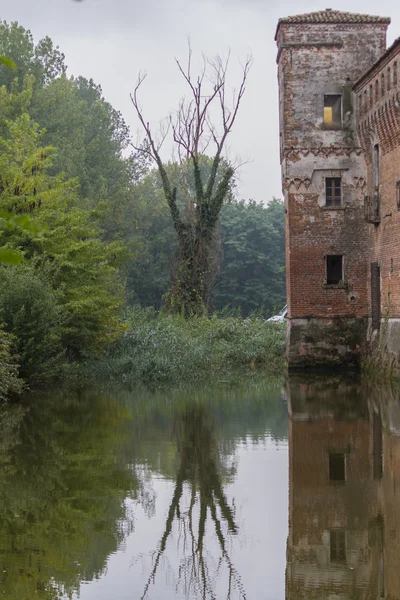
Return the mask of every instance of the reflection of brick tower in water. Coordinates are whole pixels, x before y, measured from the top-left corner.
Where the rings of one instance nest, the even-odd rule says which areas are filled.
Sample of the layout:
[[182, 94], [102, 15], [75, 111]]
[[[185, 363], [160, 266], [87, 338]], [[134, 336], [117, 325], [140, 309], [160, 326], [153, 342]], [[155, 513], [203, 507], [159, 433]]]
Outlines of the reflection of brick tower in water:
[[368, 310], [368, 225], [364, 217], [364, 199], [367, 174], [366, 165], [357, 135], [352, 85], [386, 50], [386, 32], [390, 19], [328, 10], [281, 19], [277, 29], [280, 124], [280, 148], [285, 205], [287, 291], [288, 305], [288, 328], [287, 351], [290, 366], [325, 364], [354, 364], [358, 362], [360, 343], [365, 338]]
[[380, 416], [369, 413], [367, 402], [363, 402], [355, 386], [335, 387], [333, 382], [309, 385], [300, 383], [295, 379], [288, 386], [289, 424], [289, 532], [287, 545], [286, 600], [325, 600], [331, 598], [342, 600], [384, 598], [385, 583], [383, 541], [383, 523], [380, 499], [382, 468], [382, 432]]

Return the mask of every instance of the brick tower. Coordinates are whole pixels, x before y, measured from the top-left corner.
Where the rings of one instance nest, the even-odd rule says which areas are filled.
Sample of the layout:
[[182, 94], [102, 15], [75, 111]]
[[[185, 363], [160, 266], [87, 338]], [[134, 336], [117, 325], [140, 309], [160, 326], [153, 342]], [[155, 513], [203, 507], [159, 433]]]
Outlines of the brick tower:
[[367, 172], [363, 152], [357, 137], [353, 85], [386, 51], [386, 31], [391, 19], [367, 15], [354, 14], [327, 9], [323, 11], [280, 19], [276, 30], [280, 116], [280, 150], [285, 209], [287, 286], [288, 309], [287, 354], [290, 367], [341, 365], [354, 365], [358, 363], [360, 346], [366, 335], [369, 286], [369, 239], [368, 224], [364, 217], [364, 201]]

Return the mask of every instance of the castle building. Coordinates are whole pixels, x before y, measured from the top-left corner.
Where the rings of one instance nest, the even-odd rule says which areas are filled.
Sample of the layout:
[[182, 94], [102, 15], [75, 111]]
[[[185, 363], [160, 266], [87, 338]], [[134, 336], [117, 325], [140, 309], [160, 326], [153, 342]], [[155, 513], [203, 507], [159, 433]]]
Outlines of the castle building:
[[386, 49], [386, 33], [391, 19], [384, 17], [356, 14], [327, 9], [323, 11], [280, 19], [276, 30], [280, 119], [280, 151], [285, 210], [287, 289], [288, 308], [287, 353], [289, 367], [341, 365], [356, 366], [366, 348], [379, 347], [396, 363], [400, 358], [400, 39]]

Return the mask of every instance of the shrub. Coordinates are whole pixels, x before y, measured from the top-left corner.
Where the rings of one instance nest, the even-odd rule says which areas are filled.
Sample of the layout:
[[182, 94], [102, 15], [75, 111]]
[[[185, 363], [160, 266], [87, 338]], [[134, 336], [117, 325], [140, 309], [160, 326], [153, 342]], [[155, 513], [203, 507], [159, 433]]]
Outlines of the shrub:
[[58, 301], [59, 294], [54, 291], [48, 282], [45, 273], [35, 269], [30, 265], [26, 264], [18, 267], [0, 267], [0, 319], [6, 332], [13, 335], [19, 356], [20, 376], [30, 382], [34, 382], [54, 376], [58, 369], [62, 360], [63, 354], [59, 333], [61, 320], [61, 316]]
[[109, 348], [103, 361], [90, 365], [89, 370], [95, 376], [132, 383], [139, 380], [152, 381], [178, 381], [201, 380], [211, 376], [215, 377], [233, 375], [237, 375], [256, 368], [262, 368], [270, 372], [283, 370], [283, 361], [284, 327], [269, 323], [257, 316], [250, 317], [243, 319], [239, 317], [215, 315], [211, 317], [199, 317], [189, 320], [176, 316], [161, 314], [136, 308], [126, 315], [124, 326], [125, 332], [116, 343]]
[[12, 336], [8, 335], [0, 326], [0, 401], [5, 401], [12, 395], [22, 393], [24, 386], [23, 381], [18, 376], [18, 371], [17, 356], [13, 351], [13, 343]]

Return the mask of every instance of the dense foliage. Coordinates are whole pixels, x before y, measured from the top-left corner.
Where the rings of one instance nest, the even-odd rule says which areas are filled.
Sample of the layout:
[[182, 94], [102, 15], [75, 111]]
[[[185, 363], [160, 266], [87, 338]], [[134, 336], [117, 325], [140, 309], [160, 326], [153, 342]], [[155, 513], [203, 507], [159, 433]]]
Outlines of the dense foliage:
[[[228, 201], [222, 208], [216, 253], [217, 274], [208, 309], [222, 309], [227, 306], [238, 309], [244, 317], [254, 310], [262, 310], [264, 315], [270, 315], [285, 304], [285, 259], [284, 236], [284, 213], [283, 202], [274, 199], [267, 206], [251, 201], [236, 201], [232, 189]], [[127, 270], [130, 298], [144, 306], [152, 306], [159, 310], [163, 304], [163, 298], [169, 289], [169, 273], [176, 246], [173, 228], [157, 171], [153, 170], [136, 187], [139, 201], [136, 237], [140, 248], [140, 260], [132, 260]], [[167, 169], [174, 172], [179, 171], [177, 164], [170, 164]], [[177, 198], [182, 206], [185, 200]]]
[[[31, 386], [61, 375], [75, 362], [92, 361], [105, 355], [120, 360], [123, 351], [136, 353], [136, 343], [147, 327], [155, 327], [162, 339], [167, 339], [174, 327], [178, 340], [183, 328], [162, 315], [150, 324], [122, 319], [124, 305], [139, 305], [159, 310], [170, 304], [171, 271], [177, 281], [173, 258], [177, 247], [177, 238], [159, 172], [151, 168], [143, 153], [129, 153], [129, 131], [121, 115], [103, 97], [101, 88], [91, 80], [68, 76], [64, 56], [48, 37], [34, 43], [31, 33], [15, 23], [0, 22], [0, 132], [0, 300], [2, 397], [21, 390], [21, 377]], [[210, 312], [230, 306], [245, 316], [256, 309], [267, 315], [284, 302], [283, 205], [276, 199], [267, 206], [235, 201], [234, 182], [231, 177], [225, 191], [219, 224], [213, 230], [212, 271], [216, 286], [207, 308]], [[165, 166], [170, 182], [177, 189], [176, 202], [183, 219], [196, 206], [196, 181], [190, 168], [172, 162]], [[186, 324], [185, 341], [198, 356], [202, 355], [204, 340], [198, 334], [198, 323]], [[234, 320], [213, 318], [201, 322], [206, 336], [233, 325]], [[209, 178], [214, 163], [203, 155], [198, 161], [201, 177]], [[216, 190], [223, 180], [228, 165], [221, 158], [215, 177]], [[153, 346], [153, 361], [163, 363], [167, 349], [167, 341], [165, 347]], [[136, 373], [142, 378], [140, 367], [129, 371], [129, 379]], [[142, 372], [151, 373], [147, 366]]]
[[18, 365], [17, 360], [18, 358], [13, 351], [13, 342], [12, 337], [8, 334], [0, 327], [0, 401], [4, 401], [11, 395], [21, 393], [24, 387], [23, 382], [18, 376]]

